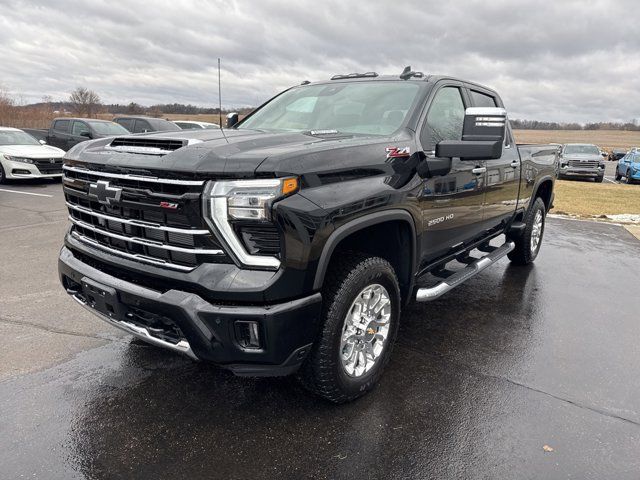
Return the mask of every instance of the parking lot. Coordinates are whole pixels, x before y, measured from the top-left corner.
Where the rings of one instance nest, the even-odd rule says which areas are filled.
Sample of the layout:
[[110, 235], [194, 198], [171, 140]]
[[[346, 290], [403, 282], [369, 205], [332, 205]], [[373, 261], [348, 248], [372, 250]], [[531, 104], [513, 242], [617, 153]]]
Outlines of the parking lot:
[[292, 379], [243, 379], [217, 368], [145, 345], [99, 321], [68, 298], [57, 281], [56, 261], [67, 223], [60, 183], [37, 182], [8, 184], [0, 188], [0, 274], [1, 282], [0, 330], [5, 341], [0, 353], [0, 466], [2, 478], [274, 478], [638, 478], [640, 443], [640, 323], [637, 309], [640, 263], [640, 242], [620, 226], [549, 218], [543, 250], [534, 266], [514, 268], [505, 260], [431, 304], [414, 304], [404, 311], [398, 341], [390, 364], [376, 391], [358, 401], [339, 407], [306, 394]]

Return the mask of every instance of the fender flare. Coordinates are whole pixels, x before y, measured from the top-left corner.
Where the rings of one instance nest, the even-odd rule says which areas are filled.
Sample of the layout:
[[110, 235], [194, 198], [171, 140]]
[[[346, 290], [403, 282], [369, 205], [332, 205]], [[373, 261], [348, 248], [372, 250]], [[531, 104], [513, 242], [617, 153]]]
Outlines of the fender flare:
[[390, 221], [401, 221], [407, 224], [411, 231], [411, 250], [409, 284], [413, 282], [416, 266], [416, 251], [417, 237], [414, 218], [407, 210], [397, 209], [391, 209], [368, 214], [358, 217], [339, 227], [333, 231], [327, 240], [318, 261], [313, 286], [314, 290], [319, 290], [322, 286], [330, 260], [337, 245], [344, 239], [350, 235], [358, 231], [371, 226]]
[[550, 204], [553, 204], [553, 199], [555, 192], [554, 193], [555, 182], [555, 178], [551, 175], [545, 175], [538, 179], [532, 190], [532, 193], [528, 204], [526, 210], [527, 212], [531, 207], [534, 200], [537, 196], [540, 185], [546, 181], [550, 181], [552, 186]]

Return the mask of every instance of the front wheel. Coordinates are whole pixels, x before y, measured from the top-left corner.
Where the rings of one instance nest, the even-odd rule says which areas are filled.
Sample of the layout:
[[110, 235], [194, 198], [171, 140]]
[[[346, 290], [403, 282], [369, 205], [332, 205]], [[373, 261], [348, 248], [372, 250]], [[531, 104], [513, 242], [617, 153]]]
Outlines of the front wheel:
[[615, 175], [615, 179], [616, 181], [620, 181], [622, 179], [622, 175], [620, 175], [620, 174], [617, 167], [616, 168]]
[[393, 267], [383, 258], [366, 256], [356, 253], [344, 253], [334, 260], [325, 280], [323, 291], [322, 330], [308, 357], [298, 373], [299, 380], [310, 391], [332, 402], [342, 403], [356, 399], [373, 389], [389, 359], [398, 328], [401, 298], [398, 281]]
[[538, 255], [542, 242], [544, 231], [546, 215], [546, 210], [545, 205], [542, 199], [538, 197], [528, 211], [525, 218], [525, 229], [521, 236], [514, 240], [516, 246], [507, 256], [514, 264], [525, 265], [532, 263]]
[[1, 163], [0, 164], [0, 184], [2, 184], [6, 183], [6, 177], [5, 172]]
[[631, 184], [633, 183], [633, 179], [632, 179], [630, 170], [627, 170], [626, 175], [626, 182], [627, 184]]

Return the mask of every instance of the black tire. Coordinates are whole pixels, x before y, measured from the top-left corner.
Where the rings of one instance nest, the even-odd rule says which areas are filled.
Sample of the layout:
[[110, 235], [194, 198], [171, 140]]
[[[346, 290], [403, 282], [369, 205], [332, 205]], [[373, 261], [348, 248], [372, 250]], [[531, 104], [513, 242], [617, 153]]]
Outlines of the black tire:
[[[542, 243], [546, 218], [546, 210], [545, 205], [542, 199], [538, 197], [531, 206], [528, 211], [525, 218], [525, 229], [521, 236], [515, 239], [515, 248], [507, 255], [511, 262], [517, 265], [526, 265], [532, 263], [538, 255]], [[538, 212], [541, 212], [542, 218], [541, 230], [538, 245], [532, 252], [531, 246], [534, 221]]]
[[630, 172], [628, 169], [625, 176], [626, 178], [626, 184], [632, 184], [633, 182], [633, 178], [632, 180]]
[[[313, 393], [335, 403], [342, 403], [354, 400], [374, 388], [389, 360], [397, 333], [401, 307], [401, 299], [398, 281], [394, 269], [385, 259], [347, 252], [332, 260], [332, 265], [327, 274], [323, 291], [322, 325], [320, 334], [308, 356], [297, 375], [303, 386]], [[390, 316], [388, 333], [383, 343], [383, 349], [371, 369], [359, 377], [349, 376], [342, 365], [340, 347], [341, 339], [347, 315], [358, 295], [367, 287], [376, 284], [383, 286], [387, 291], [390, 301]]]
[[596, 177], [595, 180], [596, 183], [602, 183], [604, 178], [603, 176], [598, 176], [600, 177]]
[[623, 177], [619, 174], [618, 169], [616, 166], [615, 177], [615, 179], [616, 181], [620, 181], [622, 178]]
[[2, 184], [6, 183], [6, 177], [5, 172], [1, 164], [0, 165], [0, 184]]

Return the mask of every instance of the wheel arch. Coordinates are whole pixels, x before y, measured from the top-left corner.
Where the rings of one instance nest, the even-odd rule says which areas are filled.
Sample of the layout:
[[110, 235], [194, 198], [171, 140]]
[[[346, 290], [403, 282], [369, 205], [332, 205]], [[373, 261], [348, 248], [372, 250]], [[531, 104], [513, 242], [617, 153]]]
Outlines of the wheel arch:
[[[402, 288], [403, 298], [409, 295], [413, 286], [416, 264], [416, 253], [417, 237], [414, 219], [408, 211], [400, 209], [392, 209], [369, 214], [356, 218], [334, 230], [327, 240], [324, 246], [318, 262], [313, 285], [314, 289], [321, 289], [330, 263], [336, 251], [351, 244], [355, 239], [362, 239], [366, 233], [367, 243], [362, 251], [366, 253], [374, 252], [386, 259], [393, 265]], [[409, 259], [402, 255], [403, 250], [399, 249], [388, 251], [384, 255], [377, 252], [381, 246], [376, 243], [381, 238], [393, 244], [395, 240], [406, 239], [409, 243]], [[394, 231], [392, 227], [401, 237], [395, 239], [391, 238]]]
[[541, 197], [544, 203], [547, 213], [552, 205], [554, 193], [553, 191], [554, 187], [554, 183], [553, 178], [549, 175], [542, 177], [538, 182], [531, 197], [529, 207], [530, 209], [532, 205], [536, 198]]

